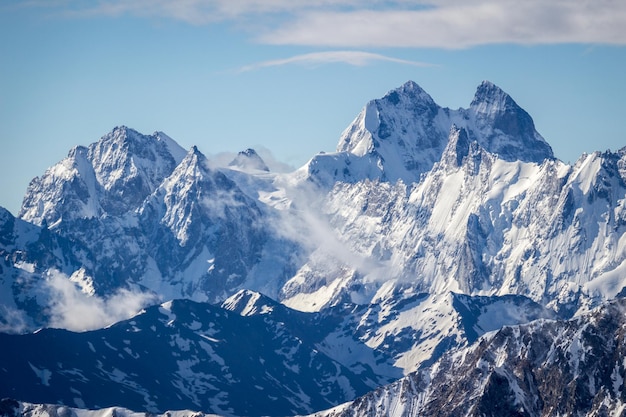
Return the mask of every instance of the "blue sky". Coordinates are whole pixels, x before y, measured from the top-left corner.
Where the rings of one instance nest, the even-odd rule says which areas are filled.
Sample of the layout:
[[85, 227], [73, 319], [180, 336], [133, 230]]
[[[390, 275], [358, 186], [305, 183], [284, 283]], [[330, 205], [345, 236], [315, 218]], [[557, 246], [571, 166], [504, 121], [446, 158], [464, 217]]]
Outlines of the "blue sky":
[[4, 0], [0, 6], [0, 205], [16, 214], [29, 181], [63, 158], [74, 145], [89, 145], [118, 125], [126, 125], [146, 134], [162, 130], [187, 149], [196, 144], [205, 155], [239, 151], [249, 147], [269, 149], [277, 160], [298, 168], [319, 151], [334, 151], [340, 134], [367, 102], [412, 79], [423, 87], [439, 105], [452, 108], [467, 107], [480, 81], [491, 80], [511, 95], [534, 118], [536, 126], [561, 160], [574, 162], [584, 152], [616, 150], [626, 145], [623, 123], [626, 116], [626, 1], [463, 0], [399, 1], [313, 0], [126, 0], [94, 1], [72, 0]]

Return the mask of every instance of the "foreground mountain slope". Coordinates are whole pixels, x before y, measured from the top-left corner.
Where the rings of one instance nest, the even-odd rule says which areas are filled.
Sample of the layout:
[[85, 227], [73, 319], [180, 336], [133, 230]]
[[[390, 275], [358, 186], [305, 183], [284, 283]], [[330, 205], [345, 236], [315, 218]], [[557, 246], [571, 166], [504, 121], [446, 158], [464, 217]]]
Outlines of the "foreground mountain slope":
[[303, 340], [315, 345], [317, 349], [363, 378], [364, 382], [371, 383], [366, 378], [376, 377], [375, 384], [380, 385], [396, 379], [416, 368], [417, 364], [432, 363], [449, 348], [466, 345], [487, 332], [498, 329], [504, 325], [525, 323], [541, 318], [553, 318], [557, 315], [525, 297], [517, 296], [491, 297], [469, 296], [451, 293], [438, 295], [421, 294], [386, 296], [365, 305], [347, 301], [314, 314], [297, 312], [256, 293], [248, 291], [242, 291], [222, 303], [224, 308], [248, 316], [271, 314], [274, 319], [282, 322], [295, 334]]
[[626, 390], [623, 383], [626, 372], [624, 360], [626, 353], [626, 301], [619, 299], [569, 321], [540, 320], [527, 325], [507, 327], [483, 337], [470, 347], [448, 353], [432, 366], [410, 375], [388, 386], [380, 388], [348, 405], [316, 415], [340, 417], [371, 415], [383, 415], [391, 417], [428, 416], [561, 416], [623, 415], [626, 410]]
[[486, 332], [511, 324], [552, 316], [549, 311], [523, 297], [491, 298], [451, 294], [445, 297], [430, 297], [425, 294], [368, 306], [346, 303], [315, 313], [298, 312], [255, 292], [241, 291], [217, 306], [185, 300], [178, 300], [151, 307], [134, 317], [100, 330], [79, 333], [56, 329], [45, 329], [25, 335], [0, 335], [4, 354], [0, 359], [0, 395], [31, 402], [56, 402], [81, 407], [105, 407], [115, 405], [137, 410], [196, 409], [230, 415], [282, 415], [308, 413], [347, 401], [399, 378], [417, 362], [433, 362], [451, 347], [467, 344]]
[[363, 369], [358, 376], [314, 347], [316, 326], [328, 326], [322, 318], [304, 317], [297, 323], [291, 318], [287, 324], [271, 313], [257, 316], [243, 316], [218, 307], [186, 300], [177, 300], [148, 308], [137, 316], [104, 329], [80, 333], [57, 329], [44, 329], [32, 334], [18, 335], [0, 334], [4, 354], [0, 358], [0, 397], [17, 398], [39, 403], [61, 403], [80, 407], [97, 408], [121, 405], [127, 408], [157, 412], [169, 409], [197, 409], [225, 415], [290, 415], [307, 413], [355, 398], [377, 386], [377, 377], [369, 370]]
[[[623, 383], [626, 373], [624, 358], [626, 354], [626, 300], [618, 299], [568, 321], [540, 320], [522, 326], [508, 326], [483, 336], [469, 347], [449, 352], [432, 365], [355, 400], [315, 414], [319, 417], [383, 416], [396, 417], [427, 416], [573, 416], [622, 415], [626, 410], [626, 390]], [[9, 417], [59, 414], [70, 411], [64, 406], [28, 404], [6, 399], [0, 403], [3, 414]], [[130, 411], [121, 409], [104, 409], [90, 412], [95, 413], [117, 412], [132, 415]], [[51, 376], [40, 369], [35, 369], [43, 379]], [[72, 415], [82, 415], [87, 411], [72, 409]], [[189, 415], [190, 412], [178, 411], [166, 415]]]
[[[91, 410], [52, 404], [36, 404], [18, 401], [7, 398], [0, 399], [0, 415], [3, 417], [18, 417], [22, 416], [37, 417], [49, 417], [53, 416], [66, 417], [109, 417], [113, 416], [136, 417], [146, 417], [146, 413], [134, 411], [121, 407], [112, 407], [101, 409]], [[173, 411], [169, 410], [161, 414], [157, 414], [151, 413], [150, 415], [156, 417], [219, 417], [214, 414], [208, 414], [196, 411], [186, 410]]]

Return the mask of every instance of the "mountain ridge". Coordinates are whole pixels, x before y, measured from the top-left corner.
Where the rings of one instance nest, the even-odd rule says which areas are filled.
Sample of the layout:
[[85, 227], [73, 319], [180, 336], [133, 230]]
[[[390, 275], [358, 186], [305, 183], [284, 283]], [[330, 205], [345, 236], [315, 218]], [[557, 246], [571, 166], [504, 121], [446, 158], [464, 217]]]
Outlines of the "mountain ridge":
[[[494, 124], [500, 116], [522, 123], [511, 123], [521, 145], [528, 138], [543, 144], [530, 118], [506, 93], [490, 82], [481, 83], [468, 110], [451, 111], [440, 107], [415, 82], [408, 82], [380, 99], [369, 102], [340, 140], [337, 154], [318, 155], [296, 173], [247, 172], [226, 168], [213, 169], [196, 146], [184, 155], [182, 149], [163, 133], [147, 136], [120, 126], [89, 147], [77, 147], [63, 161], [32, 182], [20, 217], [35, 224], [43, 224], [76, 243], [85, 284], [101, 295], [132, 284], [169, 298], [188, 297], [216, 302], [243, 288], [260, 291], [294, 308], [318, 310], [348, 297], [369, 302], [381, 286], [380, 274], [400, 286], [411, 280], [414, 291], [452, 291], [479, 295], [519, 293], [541, 303], [554, 301], [552, 308], [576, 309], [586, 302], [613, 296], [606, 286], [588, 286], [578, 265], [545, 258], [552, 250], [533, 251], [532, 246], [552, 245], [567, 238], [570, 242], [596, 241], [592, 246], [579, 244], [578, 251], [603, 254], [588, 257], [587, 274], [593, 279], [621, 265], [626, 256], [617, 239], [622, 232], [624, 175], [623, 153], [592, 154], [571, 167], [553, 158], [550, 147], [540, 149], [542, 162], [535, 162], [531, 153], [516, 162], [485, 147], [504, 134], [498, 127], [476, 125], [478, 119]], [[400, 144], [409, 136], [434, 142], [440, 153], [433, 165], [416, 180], [389, 181], [384, 177], [387, 161], [381, 154], [408, 147]], [[320, 175], [330, 180], [338, 174], [336, 164], [343, 165], [352, 178], [318, 188]], [[377, 120], [387, 123], [388, 128], [361, 129], [370, 108], [377, 108]], [[558, 204], [551, 214], [534, 220], [533, 208], [549, 206], [544, 196], [552, 196]], [[359, 156], [359, 132], [366, 132], [373, 148]], [[578, 223], [591, 224], [593, 216], [605, 217], [603, 230], [578, 227]], [[120, 197], [137, 190], [132, 203], [118, 204]], [[437, 261], [437, 253], [458, 261], [449, 265]], [[443, 129], [434, 120], [461, 121]], [[438, 137], [424, 136], [425, 128], [438, 131]], [[618, 245], [614, 251], [601, 252], [602, 245]], [[526, 233], [534, 243], [515, 242]], [[622, 285], [613, 273], [610, 285]], [[367, 207], [364, 217], [355, 203]], [[139, 161], [157, 161], [154, 168]], [[576, 213], [571, 207], [586, 207]]]
[[[78, 146], [72, 149], [64, 160], [47, 171], [42, 178], [37, 177], [30, 182], [18, 217], [36, 224], [41, 224], [44, 218], [52, 228], [64, 217], [64, 220], [99, 217], [104, 214], [119, 215], [137, 207], [171, 171], [179, 163], [183, 150], [167, 135], [157, 132], [149, 137], [124, 126], [116, 128], [88, 147]], [[55, 204], [37, 199], [37, 195], [45, 195], [50, 193], [62, 203]], [[63, 195], [55, 194], [55, 190], [72, 193], [75, 197], [63, 204]]]
[[415, 82], [409, 81], [398, 88], [390, 91], [383, 98], [370, 101], [341, 135], [335, 154], [318, 155], [309, 162], [309, 171], [314, 177], [320, 170], [317, 165], [336, 170], [338, 174], [327, 179], [322, 176], [319, 180], [323, 185], [337, 181], [358, 181], [360, 177], [352, 178], [350, 165], [363, 158], [376, 162], [377, 169], [367, 174], [367, 178], [394, 182], [399, 179], [409, 183], [419, 181], [420, 174], [427, 172], [440, 159], [448, 141], [451, 129], [455, 126], [466, 129], [471, 140], [477, 142], [488, 151], [510, 161], [520, 160], [539, 163], [544, 160], [554, 158], [552, 149], [535, 129], [532, 119], [509, 95], [492, 83], [485, 81], [479, 85], [469, 108], [454, 110], [441, 107]]
[[[161, 413], [169, 408], [195, 407], [224, 415], [286, 415], [311, 412], [350, 399], [375, 387], [375, 375], [364, 368], [358, 377], [343, 365], [315, 348], [315, 326], [333, 326], [334, 318], [310, 317], [299, 324], [287, 314], [241, 315], [221, 307], [187, 300], [175, 300], [146, 308], [132, 318], [118, 322], [106, 328], [79, 333], [58, 329], [43, 329], [35, 333], [20, 335], [1, 334], [3, 349], [7, 354], [0, 357], [2, 378], [0, 389], [2, 396], [27, 397], [36, 402], [61, 402], [80, 407], [97, 408], [115, 406], [120, 395], [124, 396], [124, 403], [127, 407]], [[298, 326], [305, 326], [299, 331], [308, 338], [298, 337]], [[38, 350], [41, 345], [46, 345], [46, 352]], [[20, 374], [19, 381], [10, 377]]]
[[[232, 320], [269, 326], [266, 337], [317, 352], [328, 360], [327, 382], [345, 394], [341, 399], [312, 390], [310, 395], [283, 387], [284, 407], [275, 413], [306, 413], [354, 399], [361, 391], [436, 365], [451, 349], [464, 349], [491, 331], [538, 320], [580, 316], [626, 291], [626, 151], [587, 154], [571, 165], [555, 159], [551, 148], [536, 130], [532, 118], [499, 87], [483, 81], [468, 109], [441, 108], [417, 83], [409, 82], [368, 103], [340, 137], [336, 152], [317, 155], [293, 173], [270, 172], [253, 151], [242, 151], [231, 165], [215, 165], [195, 146], [186, 152], [162, 132], [146, 136], [122, 125], [90, 145], [74, 147], [65, 159], [31, 182], [19, 217], [0, 210], [0, 285], [2, 300], [0, 326], [28, 336], [37, 327], [76, 325], [74, 332], [111, 326], [102, 320], [108, 316], [129, 325], [127, 306], [139, 309], [177, 299], [191, 300], [199, 308], [241, 317]], [[307, 364], [276, 360], [276, 350], [251, 353], [254, 366], [273, 357], [276, 375], [306, 368]], [[215, 412], [233, 415], [238, 391], [221, 380], [225, 403], [205, 405]], [[23, 369], [35, 383], [51, 376], [42, 369], [62, 373], [52, 361]], [[139, 398], [132, 406], [149, 408], [137, 381], [126, 385]], [[75, 322], [93, 317], [99, 319], [79, 328]], [[208, 385], [188, 397], [191, 403]], [[110, 382], [121, 375], [109, 370]], [[189, 383], [171, 376], [181, 387]], [[273, 390], [279, 386], [262, 376]], [[244, 349], [235, 338], [231, 346]]]

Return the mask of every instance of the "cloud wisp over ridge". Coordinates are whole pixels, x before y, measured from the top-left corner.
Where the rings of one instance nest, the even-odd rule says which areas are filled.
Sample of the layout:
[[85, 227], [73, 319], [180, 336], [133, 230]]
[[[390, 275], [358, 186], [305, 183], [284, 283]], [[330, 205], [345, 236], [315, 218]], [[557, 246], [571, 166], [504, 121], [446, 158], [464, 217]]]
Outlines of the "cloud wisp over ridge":
[[110, 0], [95, 3], [83, 0], [50, 1], [30, 0], [26, 4], [73, 17], [114, 16], [130, 15], [138, 17], [172, 19], [196, 25], [206, 25], [218, 22], [229, 22], [248, 29], [255, 41], [266, 44], [345, 48], [382, 47], [417, 47], [453, 49], [492, 44], [514, 44], [533, 45], [574, 43], [591, 44], [626, 45], [626, 2], [618, 0], [552, 0], [528, 0], [521, 2], [514, 0], [411, 0], [381, 1], [366, 5], [354, 0], [313, 0], [309, 1], [277, 0], [182, 0], [175, 2], [167, 0]]
[[387, 62], [420, 67], [435, 66], [432, 64], [395, 58], [380, 54], [361, 51], [326, 51], [297, 55], [283, 59], [269, 60], [255, 63], [239, 68], [239, 72], [244, 72], [257, 70], [262, 68], [296, 64], [310, 66], [314, 66], [331, 63], [343, 63], [355, 66], [364, 66], [372, 64], [376, 62]]

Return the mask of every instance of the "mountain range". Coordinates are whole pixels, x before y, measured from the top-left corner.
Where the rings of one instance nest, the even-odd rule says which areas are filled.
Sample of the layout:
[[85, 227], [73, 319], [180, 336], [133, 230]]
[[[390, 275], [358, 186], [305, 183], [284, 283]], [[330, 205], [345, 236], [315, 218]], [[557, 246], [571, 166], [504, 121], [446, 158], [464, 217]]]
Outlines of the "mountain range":
[[[116, 406], [153, 413], [190, 409], [227, 416], [292, 415], [320, 412], [332, 415], [384, 415], [503, 415], [563, 415], [579, 409], [581, 415], [624, 410], [624, 363], [595, 360], [623, 354], [622, 296], [626, 285], [626, 149], [583, 155], [571, 166], [555, 158], [550, 146], [536, 130], [532, 118], [506, 93], [487, 80], [480, 85], [468, 109], [444, 109], [412, 81], [367, 104], [342, 134], [335, 152], [315, 155], [302, 167], [290, 173], [273, 173], [253, 148], [242, 151], [228, 164], [218, 164], [194, 147], [186, 151], [161, 131], [148, 136], [122, 125], [90, 145], [73, 147], [67, 157], [30, 182], [18, 216], [0, 208], [0, 326], [2, 342], [0, 395], [8, 414], [31, 409], [38, 403], [93, 409]], [[560, 401], [555, 390], [571, 395]], [[598, 321], [616, 326], [597, 327]]]

